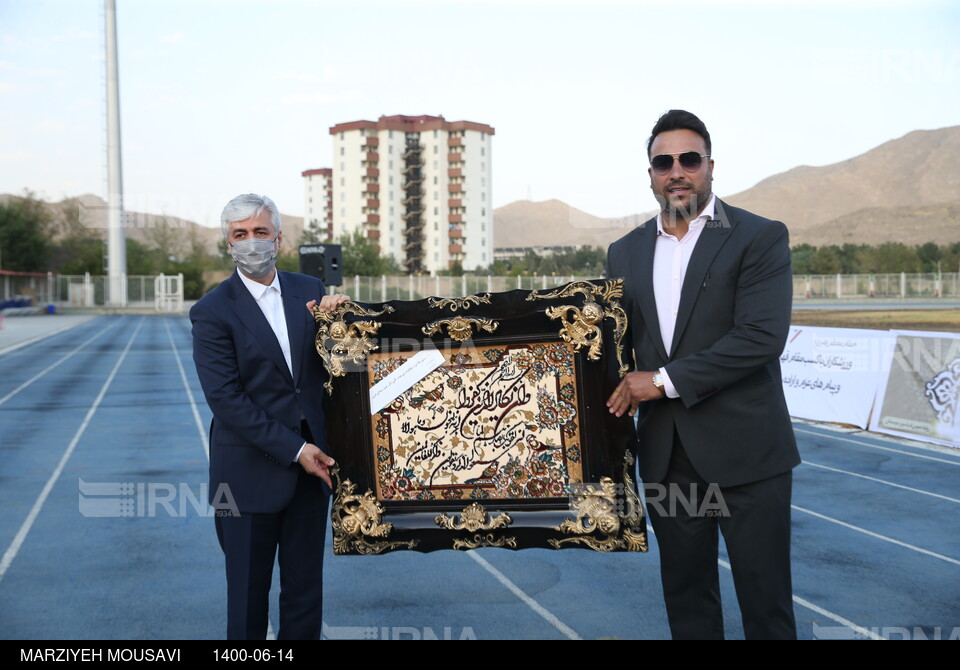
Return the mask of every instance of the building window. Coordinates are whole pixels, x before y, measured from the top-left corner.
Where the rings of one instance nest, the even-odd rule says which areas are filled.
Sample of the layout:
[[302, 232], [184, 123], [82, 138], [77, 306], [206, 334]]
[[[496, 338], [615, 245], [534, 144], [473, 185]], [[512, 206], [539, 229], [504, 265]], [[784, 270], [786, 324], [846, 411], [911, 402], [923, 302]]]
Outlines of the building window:
[[340, 155], [343, 156], [345, 155], [345, 147], [341, 146], [340, 149]]
[[485, 156], [485, 147], [481, 147], [480, 154], [481, 156]]
[[345, 178], [343, 177], [341, 177], [340, 182], [341, 187], [345, 186]]
[[438, 168], [438, 161], [435, 160], [433, 163], [433, 167], [436, 171]]
[[433, 178], [433, 182], [435, 186], [436, 185], [438, 184], [438, 176], [435, 175]]
[[433, 153], [437, 154], [439, 149], [438, 145], [434, 145], [433, 149]]
[[393, 153], [393, 145], [391, 144], [392, 145], [388, 145], [388, 153], [391, 154]]
[[433, 136], [435, 139], [438, 138], [438, 131], [439, 130], [435, 129], [433, 131]]
[[392, 185], [393, 185], [394, 181], [394, 177], [391, 175], [389, 178], [389, 184]]
[[388, 138], [392, 139], [393, 137], [393, 132], [392, 130], [388, 130]]
[[438, 215], [438, 207], [434, 207], [434, 215]]

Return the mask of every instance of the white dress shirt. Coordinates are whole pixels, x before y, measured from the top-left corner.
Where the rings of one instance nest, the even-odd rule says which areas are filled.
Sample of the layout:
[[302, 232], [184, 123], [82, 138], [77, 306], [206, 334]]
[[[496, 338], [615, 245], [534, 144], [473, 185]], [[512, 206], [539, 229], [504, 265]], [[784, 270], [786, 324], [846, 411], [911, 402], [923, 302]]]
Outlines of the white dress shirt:
[[[237, 269], [239, 277], [261, 310], [274, 333], [279, 344], [289, 371], [293, 377], [291, 350], [282, 299], [282, 293], [277, 272], [274, 275], [271, 285], [263, 285], [247, 277]], [[307, 442], [305, 440], [294, 460], [295, 463]]]
[[238, 270], [238, 275], [263, 313], [278, 341], [289, 371], [293, 377], [291, 350], [282, 299], [282, 293], [277, 272], [274, 275], [271, 285], [263, 285], [247, 277]]
[[[657, 216], [657, 234], [653, 264], [653, 284], [658, 317], [662, 339], [668, 356], [671, 351], [685, 273], [694, 249], [707, 221], [714, 218], [716, 198], [712, 194], [710, 199], [700, 215], [690, 222], [686, 234], [680, 239], [666, 231], [663, 225], [662, 213]], [[679, 394], [669, 378], [665, 368], [659, 368], [664, 382], [664, 389], [667, 397], [678, 398]]]

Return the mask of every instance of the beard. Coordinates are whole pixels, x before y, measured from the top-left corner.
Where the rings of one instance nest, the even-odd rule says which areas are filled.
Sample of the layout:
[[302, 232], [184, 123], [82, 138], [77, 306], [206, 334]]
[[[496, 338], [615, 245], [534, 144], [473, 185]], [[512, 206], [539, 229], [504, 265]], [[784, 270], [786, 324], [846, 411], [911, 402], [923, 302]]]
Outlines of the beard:
[[[666, 184], [662, 191], [654, 194], [661, 208], [663, 224], [665, 228], [675, 226], [678, 220], [688, 223], [697, 217], [707, 204], [712, 196], [711, 184], [708, 177], [698, 189], [691, 181], [679, 180]], [[669, 190], [678, 187], [689, 189], [686, 194], [678, 198], [671, 195]]]

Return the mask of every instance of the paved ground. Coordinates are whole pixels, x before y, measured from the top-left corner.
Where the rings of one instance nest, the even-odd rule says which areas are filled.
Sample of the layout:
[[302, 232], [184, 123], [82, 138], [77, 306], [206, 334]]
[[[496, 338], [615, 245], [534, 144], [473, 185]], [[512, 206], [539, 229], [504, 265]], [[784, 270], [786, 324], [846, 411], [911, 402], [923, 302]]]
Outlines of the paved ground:
[[[210, 419], [192, 366], [189, 322], [183, 317], [104, 316], [76, 323], [46, 316], [30, 317], [54, 333], [40, 340], [27, 332], [35, 324], [5, 321], [0, 347], [0, 637], [13, 640], [219, 639], [225, 632], [225, 582], [212, 522], [201, 505], [207, 480], [206, 428]], [[795, 609], [801, 638], [906, 637], [960, 637], [960, 452], [804, 423], [795, 424], [804, 463], [794, 473], [794, 562]], [[326, 636], [332, 638], [612, 638], [657, 639], [668, 637], [659, 582], [655, 539], [648, 554], [601, 554], [580, 550], [481, 550], [472, 552], [396, 553], [379, 557], [334, 557], [329, 547], [324, 562]], [[723, 556], [721, 574], [728, 637], [743, 637], [732, 582]]]

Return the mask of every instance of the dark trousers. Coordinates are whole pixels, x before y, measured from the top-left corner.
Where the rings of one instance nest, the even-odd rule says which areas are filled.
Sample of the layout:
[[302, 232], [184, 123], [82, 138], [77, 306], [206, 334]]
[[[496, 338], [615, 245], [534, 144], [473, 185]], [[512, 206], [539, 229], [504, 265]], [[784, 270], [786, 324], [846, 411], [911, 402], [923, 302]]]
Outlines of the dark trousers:
[[275, 559], [279, 550], [280, 584], [278, 639], [319, 639], [322, 625], [322, 567], [329, 493], [322, 481], [302, 470], [299, 465], [292, 465], [300, 470], [296, 491], [289, 505], [282, 511], [270, 514], [242, 513], [237, 517], [215, 517], [217, 535], [224, 553], [226, 566], [228, 610], [227, 639], [265, 639], [267, 633], [269, 596]]
[[[790, 509], [792, 473], [788, 472], [765, 480], [734, 487], [711, 487], [696, 472], [679, 440], [675, 438], [668, 474], [664, 482], [666, 494], [647, 485], [648, 513], [659, 544], [663, 592], [673, 639], [723, 639], [724, 632], [718, 569], [718, 531], [722, 532], [729, 556], [746, 639], [796, 639], [796, 629], [793, 610], [790, 559]], [[690, 499], [671, 504], [671, 495]]]

